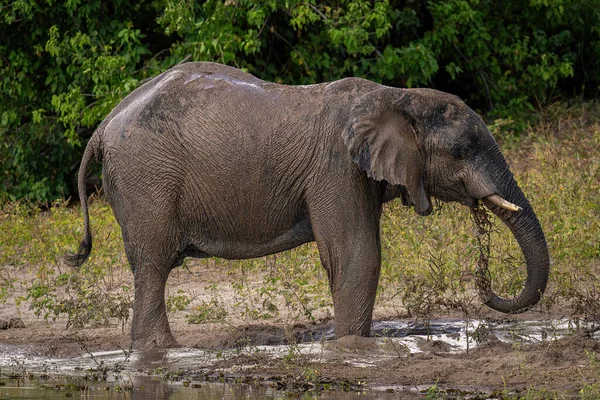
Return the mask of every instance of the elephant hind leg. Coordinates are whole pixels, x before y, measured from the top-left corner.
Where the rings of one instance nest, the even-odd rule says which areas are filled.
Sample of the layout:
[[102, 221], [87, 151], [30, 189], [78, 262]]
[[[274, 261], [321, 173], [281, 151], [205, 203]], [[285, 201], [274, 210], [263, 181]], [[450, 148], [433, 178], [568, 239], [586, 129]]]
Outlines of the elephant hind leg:
[[134, 273], [134, 295], [133, 314], [131, 332], [133, 347], [140, 350], [156, 348], [169, 348], [178, 346], [171, 331], [167, 317], [165, 301], [165, 290], [169, 273], [176, 265], [180, 258], [175, 251], [171, 251], [159, 241], [145, 240], [142, 246], [132, 246], [131, 241], [125, 245], [127, 255]]

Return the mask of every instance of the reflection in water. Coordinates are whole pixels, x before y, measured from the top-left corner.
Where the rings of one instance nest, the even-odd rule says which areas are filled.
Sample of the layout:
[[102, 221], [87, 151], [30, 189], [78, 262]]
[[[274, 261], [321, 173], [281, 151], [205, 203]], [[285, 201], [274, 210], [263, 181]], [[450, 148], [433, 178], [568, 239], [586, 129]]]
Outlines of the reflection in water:
[[[201, 383], [197, 382], [181, 383], [169, 383], [160, 380], [147, 376], [134, 376], [129, 379], [119, 383], [115, 382], [108, 383], [92, 382], [74, 379], [0, 379], [0, 399], [54, 399], [75, 398], [115, 400], [183, 400], [193, 399], [212, 400], [231, 400], [252, 399], [256, 400], [289, 399], [290, 397], [283, 392], [241, 384]], [[383, 392], [363, 393], [334, 391], [318, 393], [318, 398], [322, 400], [331, 400], [335, 399], [346, 400], [361, 398], [377, 400], [400, 399], [404, 397]], [[301, 399], [311, 399], [315, 397], [315, 393], [307, 393], [294, 398]], [[407, 398], [415, 398], [414, 394]]]
[[147, 351], [140, 352], [135, 363], [135, 367], [139, 369], [154, 369], [163, 366], [168, 354], [168, 350], [149, 350]]
[[91, 399], [107, 399], [156, 400], [199, 399], [215, 400], [219, 399], [267, 399], [280, 398], [269, 394], [251, 393], [243, 385], [203, 384], [198, 383], [192, 384], [179, 384], [169, 383], [147, 376], [135, 376], [120, 382], [105, 383], [84, 381], [75, 379], [0, 379], [0, 398], [19, 399], [63, 399], [67, 397], [73, 397]]
[[136, 376], [131, 379], [132, 390], [131, 391], [131, 399], [136, 400], [150, 399], [163, 400], [172, 399], [178, 388], [174, 387], [163, 381], [157, 380], [149, 376]]

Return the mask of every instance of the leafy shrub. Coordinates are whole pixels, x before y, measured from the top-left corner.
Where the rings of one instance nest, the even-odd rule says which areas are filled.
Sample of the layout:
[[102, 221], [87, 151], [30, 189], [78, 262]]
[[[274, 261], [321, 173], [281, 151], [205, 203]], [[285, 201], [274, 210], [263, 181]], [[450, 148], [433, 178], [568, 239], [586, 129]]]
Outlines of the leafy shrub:
[[[241, 315], [252, 320], [273, 318], [279, 316], [281, 307], [284, 307], [294, 320], [306, 320], [306, 322], [315, 322], [317, 312], [327, 310], [333, 306], [324, 270], [321, 265], [315, 244], [306, 244], [291, 251], [265, 257], [260, 259], [244, 260], [229, 265], [229, 274], [233, 279], [231, 285], [235, 294], [234, 308], [242, 310]], [[262, 278], [260, 285], [253, 285], [251, 281], [255, 279], [257, 274]], [[325, 311], [326, 317], [330, 315]]]
[[203, 301], [200, 305], [193, 307], [192, 312], [185, 317], [188, 323], [193, 324], [201, 324], [211, 322], [221, 322], [229, 315], [222, 303], [215, 299], [211, 299], [208, 303]]
[[129, 287], [125, 285], [121, 286], [121, 290], [116, 294], [109, 293], [101, 289], [96, 282], [98, 277], [93, 274], [75, 272], [59, 274], [55, 279], [46, 281], [37, 280], [27, 289], [27, 293], [21, 300], [29, 301], [30, 307], [37, 316], [42, 316], [46, 321], [50, 318], [55, 320], [63, 314], [67, 319], [67, 328], [71, 326], [78, 327], [101, 325], [108, 325], [112, 317], [120, 321], [123, 327], [129, 318], [129, 309], [133, 307], [132, 294]]
[[67, 318], [67, 326], [85, 326], [109, 323], [111, 318], [115, 318], [123, 324], [128, 320], [133, 294], [131, 273], [125, 262], [123, 247], [118, 228], [107, 203], [91, 199], [90, 211], [94, 218], [95, 250], [87, 263], [78, 271], [64, 266], [61, 260], [68, 248], [76, 248], [81, 235], [81, 211], [68, 206], [66, 202], [55, 203], [51, 206], [21, 202], [9, 203], [0, 209], [0, 254], [0, 301], [4, 301], [20, 292], [24, 294], [17, 299], [18, 304], [26, 302], [37, 316], [47, 319]]
[[184, 290], [178, 289], [175, 295], [168, 295], [165, 303], [167, 312], [182, 311], [186, 309], [192, 300], [188, 294], [183, 291]]
[[0, 162], [2, 173], [0, 180], [0, 202], [24, 198], [47, 201], [72, 195], [83, 144], [94, 128], [120, 99], [136, 87], [147, 73], [138, 70], [143, 56], [150, 56], [150, 44], [141, 42], [145, 36], [140, 30], [157, 15], [147, 11], [149, 6], [143, 2], [132, 4], [126, 1], [104, 2], [99, 0], [85, 1], [44, 1], [22, 0], [3, 5], [0, 22], [3, 39], [0, 45]]
[[291, 84], [308, 84], [355, 75], [394, 86], [428, 86], [458, 94], [493, 119], [501, 118], [519, 132], [528, 126], [522, 115], [561, 96], [597, 95], [600, 81], [600, 10], [595, 0], [530, 1], [455, 0], [431, 1], [358, 0], [352, 1], [278, 0], [209, 0], [201, 2], [165, 0], [63, 2], [23, 0], [4, 5], [0, 26], [4, 38], [0, 46], [0, 155], [0, 202], [23, 198], [51, 200], [74, 194], [75, 176], [84, 143], [101, 120], [126, 95], [149, 78], [182, 61], [215, 61], [239, 67], [267, 80]]

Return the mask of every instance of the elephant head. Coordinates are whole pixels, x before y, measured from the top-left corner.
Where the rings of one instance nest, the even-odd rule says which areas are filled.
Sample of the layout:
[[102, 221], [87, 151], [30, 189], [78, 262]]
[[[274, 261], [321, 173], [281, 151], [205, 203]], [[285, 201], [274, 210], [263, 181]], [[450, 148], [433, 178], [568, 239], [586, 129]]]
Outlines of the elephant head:
[[368, 93], [359, 98], [351, 110], [350, 121], [342, 136], [354, 162], [374, 180], [398, 186], [403, 194], [403, 203], [413, 206], [418, 215], [429, 215], [432, 210], [432, 197], [445, 202], [455, 201], [473, 208], [480, 200], [509, 227], [523, 251], [527, 265], [528, 277], [522, 292], [512, 299], [501, 298], [489, 288], [483, 296], [485, 304], [496, 310], [509, 313], [522, 312], [538, 302], [546, 287], [549, 271], [549, 255], [544, 235], [535, 213], [514, 178], [497, 144], [481, 118], [456, 96], [430, 89], [397, 89], [385, 87]]

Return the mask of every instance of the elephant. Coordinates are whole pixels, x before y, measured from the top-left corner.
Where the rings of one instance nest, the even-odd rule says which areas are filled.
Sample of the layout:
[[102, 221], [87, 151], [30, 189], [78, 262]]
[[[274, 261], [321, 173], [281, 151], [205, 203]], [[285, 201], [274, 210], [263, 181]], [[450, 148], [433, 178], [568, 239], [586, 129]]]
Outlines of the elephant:
[[381, 263], [380, 220], [384, 203], [397, 198], [423, 217], [433, 212], [432, 199], [459, 203], [471, 208], [482, 203], [510, 229], [522, 249], [527, 267], [527, 278], [522, 291], [512, 298], [500, 297], [489, 287], [483, 295], [485, 305], [505, 313], [523, 312], [538, 303], [546, 287], [549, 273], [549, 255], [544, 233], [531, 205], [516, 182], [498, 146], [482, 119], [457, 96], [427, 88], [397, 88], [354, 77], [319, 84], [292, 86], [268, 82], [233, 67], [209, 62], [190, 62], [177, 65], [140, 86], [121, 101], [97, 127], [85, 148], [78, 176], [78, 187], [84, 222], [84, 237], [77, 252], [68, 256], [68, 263], [77, 268], [90, 256], [92, 240], [85, 186], [86, 171], [93, 160], [101, 161], [105, 196], [121, 229], [125, 252], [134, 276], [134, 296], [131, 335], [133, 347], [139, 349], [177, 347], [165, 310], [165, 288], [169, 273], [187, 257], [241, 259], [260, 257], [291, 249], [307, 242], [316, 242], [332, 295], [335, 335], [369, 336]]

